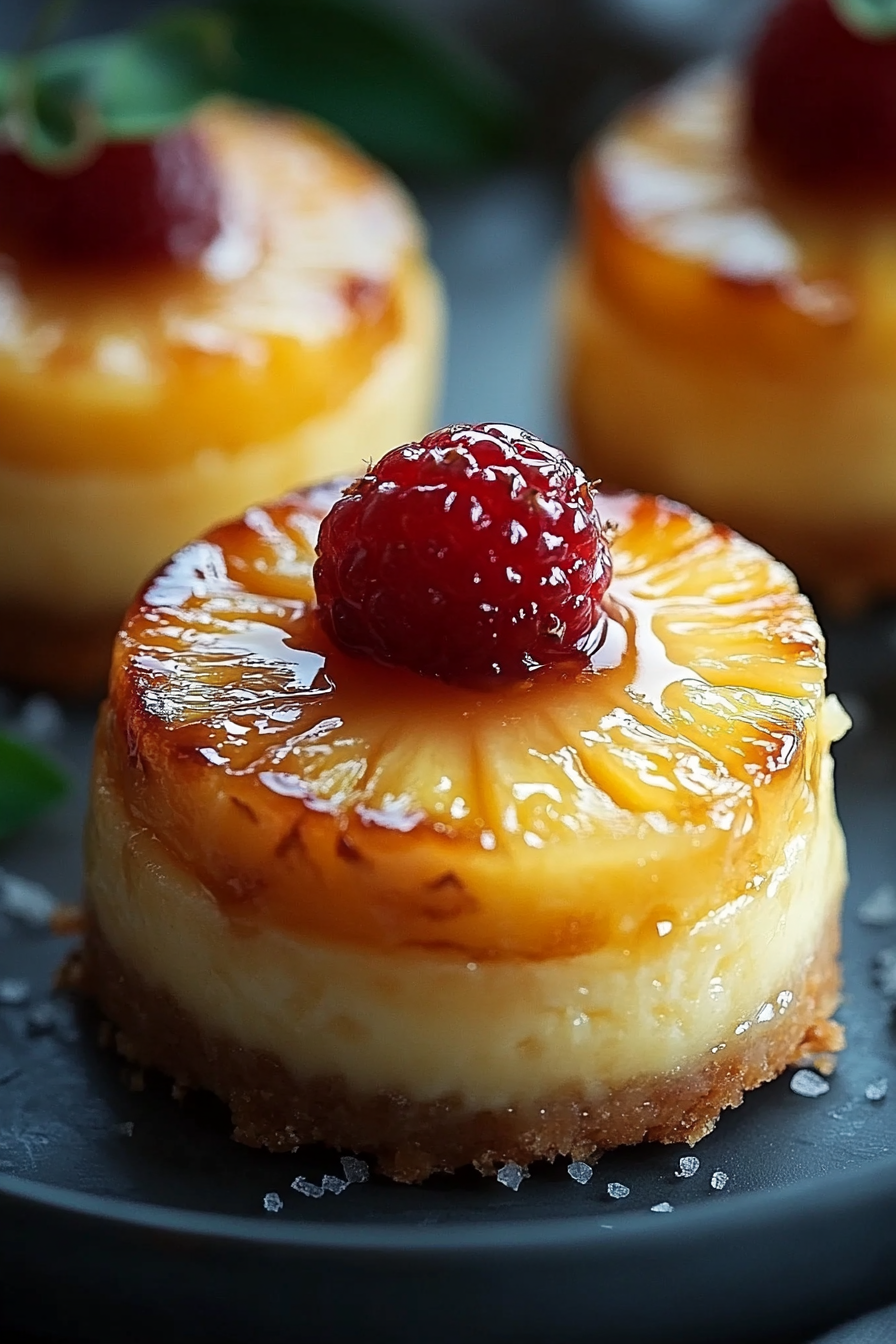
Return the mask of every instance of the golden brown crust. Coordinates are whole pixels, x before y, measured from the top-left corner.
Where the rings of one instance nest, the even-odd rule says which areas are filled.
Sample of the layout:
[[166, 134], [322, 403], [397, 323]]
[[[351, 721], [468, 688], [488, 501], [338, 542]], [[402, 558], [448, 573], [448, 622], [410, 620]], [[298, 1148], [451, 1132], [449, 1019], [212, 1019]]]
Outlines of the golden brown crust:
[[83, 988], [117, 1026], [116, 1046], [130, 1060], [171, 1074], [177, 1087], [208, 1088], [229, 1104], [238, 1142], [284, 1152], [313, 1141], [375, 1155], [381, 1171], [399, 1181], [417, 1183], [436, 1171], [451, 1171], [471, 1163], [485, 1174], [509, 1159], [523, 1165], [562, 1154], [581, 1159], [601, 1150], [648, 1141], [694, 1143], [712, 1130], [722, 1109], [739, 1105], [746, 1091], [770, 1079], [804, 1055], [843, 1047], [842, 1029], [829, 1019], [839, 999], [839, 924], [834, 917], [788, 1012], [730, 1043], [690, 1074], [636, 1079], [619, 1091], [592, 1103], [578, 1093], [558, 1094], [504, 1110], [471, 1112], [457, 1097], [421, 1104], [387, 1091], [363, 1097], [350, 1094], [341, 1078], [295, 1079], [277, 1059], [206, 1035], [166, 992], [151, 988], [115, 954], [94, 919], [89, 925], [84, 947]]
[[58, 615], [0, 604], [0, 682], [33, 690], [43, 690], [69, 699], [96, 698], [102, 694], [108, 680], [113, 642], [117, 631], [120, 613], [99, 617], [61, 619]]

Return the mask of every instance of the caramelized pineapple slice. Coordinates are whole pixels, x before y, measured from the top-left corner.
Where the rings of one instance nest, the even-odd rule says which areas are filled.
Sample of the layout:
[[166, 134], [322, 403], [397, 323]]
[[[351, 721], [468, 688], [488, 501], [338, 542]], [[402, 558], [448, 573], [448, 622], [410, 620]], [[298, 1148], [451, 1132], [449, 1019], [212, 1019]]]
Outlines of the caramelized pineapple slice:
[[311, 576], [317, 527], [338, 492], [335, 486], [306, 491], [247, 514], [182, 550], [158, 573], [132, 607], [118, 641], [102, 748], [136, 822], [151, 829], [237, 921], [376, 946], [451, 949], [474, 958], [571, 954], [624, 940], [655, 939], [665, 923], [684, 931], [706, 915], [720, 891], [745, 890], [781, 846], [780, 826], [794, 826], [813, 803], [813, 779], [829, 737], [819, 729], [824, 677], [823, 643], [812, 613], [787, 570], [743, 539], [668, 501], [633, 495], [604, 496], [600, 513], [617, 524], [605, 641], [588, 668], [546, 669], [528, 680], [473, 690], [348, 657], [330, 646], [317, 621]]

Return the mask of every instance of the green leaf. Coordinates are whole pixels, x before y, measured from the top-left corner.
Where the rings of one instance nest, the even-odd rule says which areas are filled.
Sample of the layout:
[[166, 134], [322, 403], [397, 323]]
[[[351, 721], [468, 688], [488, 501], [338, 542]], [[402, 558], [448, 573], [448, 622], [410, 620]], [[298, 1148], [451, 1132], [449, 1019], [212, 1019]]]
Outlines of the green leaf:
[[14, 99], [16, 82], [20, 87], [16, 137], [22, 149], [34, 161], [53, 167], [74, 165], [102, 141], [142, 139], [157, 135], [182, 122], [201, 101], [225, 84], [224, 70], [231, 59], [228, 21], [215, 11], [175, 11], [139, 29], [102, 38], [73, 41], [44, 49], [12, 70]]
[[832, 0], [832, 6], [845, 26], [869, 40], [886, 40], [896, 37], [896, 0]]
[[0, 840], [5, 839], [23, 826], [46, 807], [61, 798], [67, 789], [67, 779], [57, 766], [32, 748], [0, 732]]
[[371, 153], [402, 170], [456, 170], [484, 165], [504, 155], [514, 144], [520, 119], [517, 102], [502, 77], [470, 54], [450, 46], [415, 23], [358, 0], [225, 0], [221, 11], [232, 20], [232, 40], [236, 61], [231, 72], [231, 91], [245, 97], [274, 102], [308, 111], [340, 127]]

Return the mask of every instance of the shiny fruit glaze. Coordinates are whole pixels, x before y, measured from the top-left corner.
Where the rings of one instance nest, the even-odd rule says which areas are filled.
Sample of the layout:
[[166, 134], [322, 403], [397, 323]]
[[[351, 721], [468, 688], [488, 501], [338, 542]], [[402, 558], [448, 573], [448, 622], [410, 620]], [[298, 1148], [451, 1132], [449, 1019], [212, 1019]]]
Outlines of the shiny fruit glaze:
[[421, 441], [391, 450], [337, 500], [321, 526], [314, 580], [321, 622], [328, 635], [343, 651], [455, 682], [490, 676], [527, 676], [537, 667], [578, 656], [581, 663], [601, 637], [602, 599], [611, 578], [610, 554], [588, 481], [564, 454], [521, 429], [503, 425], [456, 425], [431, 433]]
[[845, 27], [827, 0], [788, 0], [771, 16], [759, 40], [748, 72], [749, 120], [756, 147], [780, 171], [803, 183], [819, 186], [866, 185], [891, 189], [896, 166], [896, 39], [870, 40]]
[[416, 220], [403, 192], [386, 174], [316, 122], [219, 102], [202, 110], [195, 125], [215, 166], [223, 203], [223, 229], [194, 267], [89, 268], [64, 264], [29, 246], [0, 219], [0, 460], [28, 471], [157, 472], [206, 452], [229, 454], [286, 437], [305, 421], [338, 407], [366, 380], [389, 345], [403, 333], [402, 285], [419, 264]]
[[105, 144], [90, 162], [74, 171], [44, 171], [25, 162], [12, 151], [0, 152], [0, 226], [9, 229], [41, 253], [63, 263], [92, 266], [151, 265], [168, 262], [186, 266], [195, 264], [221, 230], [221, 196], [216, 167], [197, 131], [185, 127], [152, 141]]
[[292, 495], [213, 531], [175, 555], [138, 596], [118, 638], [100, 748], [136, 829], [148, 828], [247, 934], [262, 925], [363, 946], [426, 949], [475, 959], [564, 956], [607, 945], [654, 948], [661, 929], [675, 941], [702, 919], [720, 918], [720, 893], [753, 901], [785, 839], [812, 801], [825, 744], [818, 728], [824, 681], [823, 644], [810, 608], [786, 570], [745, 540], [668, 501], [632, 495], [598, 497], [600, 516], [617, 524], [605, 639], [584, 668], [559, 665], [520, 681], [496, 681], [487, 689], [460, 686], [343, 654], [321, 630], [311, 577], [319, 526], [341, 493], [339, 484]]
[[862, 378], [873, 368], [891, 369], [886, 350], [896, 338], [896, 311], [891, 212], [825, 205], [761, 171], [745, 152], [743, 136], [745, 90], [733, 72], [715, 67], [694, 72], [626, 111], [595, 144], [582, 163], [579, 178], [584, 260], [596, 286], [648, 341], [667, 340], [706, 359], [707, 366], [745, 361], [776, 375], [817, 378], [820, 391], [849, 366]]

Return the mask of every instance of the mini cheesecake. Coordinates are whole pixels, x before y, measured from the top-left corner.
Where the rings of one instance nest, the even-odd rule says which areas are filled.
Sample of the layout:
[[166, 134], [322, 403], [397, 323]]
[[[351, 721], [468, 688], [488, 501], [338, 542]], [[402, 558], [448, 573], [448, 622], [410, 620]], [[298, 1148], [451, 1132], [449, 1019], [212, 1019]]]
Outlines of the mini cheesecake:
[[193, 264], [82, 262], [55, 254], [6, 222], [7, 203], [0, 202], [0, 615], [0, 678], [74, 692], [98, 689], [105, 681], [113, 636], [135, 588], [169, 553], [213, 523], [295, 485], [359, 468], [362, 460], [423, 431], [437, 392], [444, 305], [413, 205], [393, 178], [327, 129], [310, 119], [219, 103], [201, 111], [189, 128], [211, 160], [220, 199], [220, 227]]
[[585, 465], [618, 484], [665, 491], [736, 527], [789, 563], [808, 590], [844, 611], [896, 592], [896, 310], [892, 280], [896, 242], [896, 212], [891, 193], [805, 185], [751, 140], [749, 83], [743, 71], [716, 64], [690, 74], [629, 108], [587, 149], [578, 172], [578, 229], [562, 277], [559, 300], [566, 402], [578, 455]]
[[600, 637], [578, 661], [533, 668], [527, 676], [458, 683], [344, 652], [320, 618], [313, 571], [320, 522], [342, 496], [338, 484], [299, 491], [213, 530], [177, 553], [138, 595], [117, 638], [109, 698], [100, 717], [87, 839], [84, 980], [130, 1059], [165, 1070], [180, 1086], [211, 1089], [230, 1106], [237, 1140], [282, 1151], [315, 1141], [375, 1155], [383, 1172], [406, 1182], [473, 1163], [481, 1170], [653, 1140], [694, 1143], [712, 1129], [721, 1111], [810, 1050], [837, 1048], [839, 912], [845, 881], [844, 842], [835, 809], [831, 747], [849, 721], [825, 688], [824, 644], [811, 609], [787, 569], [733, 532], [667, 500], [629, 492], [596, 498], [612, 539], [613, 578], [603, 598]]

